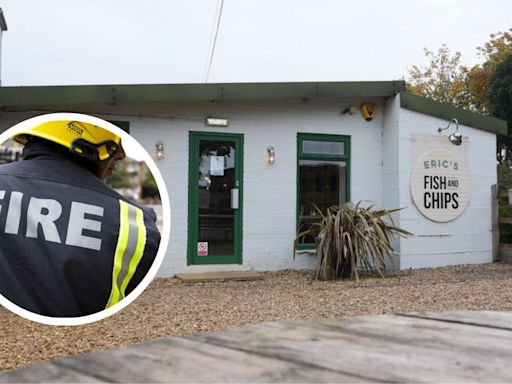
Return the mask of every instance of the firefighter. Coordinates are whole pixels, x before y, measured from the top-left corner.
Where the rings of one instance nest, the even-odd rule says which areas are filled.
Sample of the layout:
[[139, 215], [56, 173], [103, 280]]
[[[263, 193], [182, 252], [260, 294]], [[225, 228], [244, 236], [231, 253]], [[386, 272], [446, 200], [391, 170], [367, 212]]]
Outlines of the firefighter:
[[0, 293], [16, 305], [37, 314], [54, 317], [78, 317], [99, 312], [118, 303], [138, 285], [152, 266], [161, 238], [156, 225], [156, 216], [153, 210], [130, 201], [105, 184], [104, 179], [112, 174], [116, 162], [125, 157], [120, 137], [103, 128], [79, 121], [52, 121], [27, 129], [12, 138], [23, 145], [23, 160], [0, 166]]

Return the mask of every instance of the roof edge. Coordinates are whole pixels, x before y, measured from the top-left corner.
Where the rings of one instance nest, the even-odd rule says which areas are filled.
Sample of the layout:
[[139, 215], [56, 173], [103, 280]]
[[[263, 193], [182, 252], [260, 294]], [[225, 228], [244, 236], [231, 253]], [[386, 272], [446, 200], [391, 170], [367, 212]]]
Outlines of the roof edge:
[[460, 124], [466, 125], [475, 128], [497, 134], [507, 135], [507, 122], [497, 118], [489, 116], [484, 116], [480, 114], [459, 108], [447, 103], [438, 102], [431, 99], [419, 96], [404, 91], [400, 93], [400, 106], [403, 108], [448, 120], [452, 118], [456, 118]]
[[144, 102], [233, 100], [296, 98], [339, 97], [389, 97], [405, 90], [405, 81], [335, 82], [241, 83], [153, 84], [123, 85], [78, 85], [56, 86], [30, 86], [0, 87], [0, 106], [19, 106], [44, 105], [131, 102]]

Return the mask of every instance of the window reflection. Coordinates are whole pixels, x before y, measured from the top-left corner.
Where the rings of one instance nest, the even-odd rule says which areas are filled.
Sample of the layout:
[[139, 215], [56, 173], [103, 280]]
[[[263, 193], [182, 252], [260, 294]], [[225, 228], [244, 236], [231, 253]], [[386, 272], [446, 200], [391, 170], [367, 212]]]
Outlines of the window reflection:
[[[316, 223], [321, 223], [321, 216], [315, 207], [316, 206], [320, 211], [325, 212], [327, 208], [334, 205], [338, 206], [346, 202], [346, 163], [341, 161], [309, 160], [299, 160], [299, 183], [300, 187], [299, 192], [299, 233], [309, 229]], [[316, 232], [300, 240], [304, 243], [315, 243]]]

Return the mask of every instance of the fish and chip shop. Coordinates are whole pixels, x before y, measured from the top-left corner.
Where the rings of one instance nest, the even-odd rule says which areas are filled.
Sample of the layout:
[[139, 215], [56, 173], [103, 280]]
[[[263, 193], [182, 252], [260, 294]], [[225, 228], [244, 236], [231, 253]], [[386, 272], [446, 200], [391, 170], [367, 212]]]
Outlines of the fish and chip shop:
[[298, 228], [306, 228], [320, 219], [312, 204], [322, 208], [350, 201], [385, 208], [404, 208], [393, 216], [397, 224], [415, 235], [394, 240], [393, 267], [399, 269], [443, 266], [454, 264], [487, 263], [493, 261], [492, 187], [496, 182], [496, 133], [506, 133], [507, 123], [406, 93], [403, 81], [382, 82], [334, 82], [183, 84], [0, 87], [0, 127], [2, 131], [27, 118], [47, 112], [79, 112], [118, 122], [154, 156], [167, 186], [172, 212], [170, 242], [159, 275], [168, 276], [183, 272], [302, 269], [315, 267], [314, 238], [304, 238], [294, 258], [292, 245]]

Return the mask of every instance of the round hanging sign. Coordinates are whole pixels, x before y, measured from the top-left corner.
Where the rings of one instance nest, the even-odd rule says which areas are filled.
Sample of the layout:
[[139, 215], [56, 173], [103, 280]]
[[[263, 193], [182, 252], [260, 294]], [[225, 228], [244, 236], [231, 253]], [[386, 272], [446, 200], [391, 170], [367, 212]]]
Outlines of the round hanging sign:
[[455, 219], [462, 213], [469, 203], [470, 197], [470, 181], [467, 169], [464, 163], [455, 157], [452, 153], [445, 150], [434, 150], [423, 155], [417, 160], [412, 171], [411, 182], [411, 192], [413, 200], [416, 206], [423, 215], [432, 220], [438, 222], [447, 222]]

